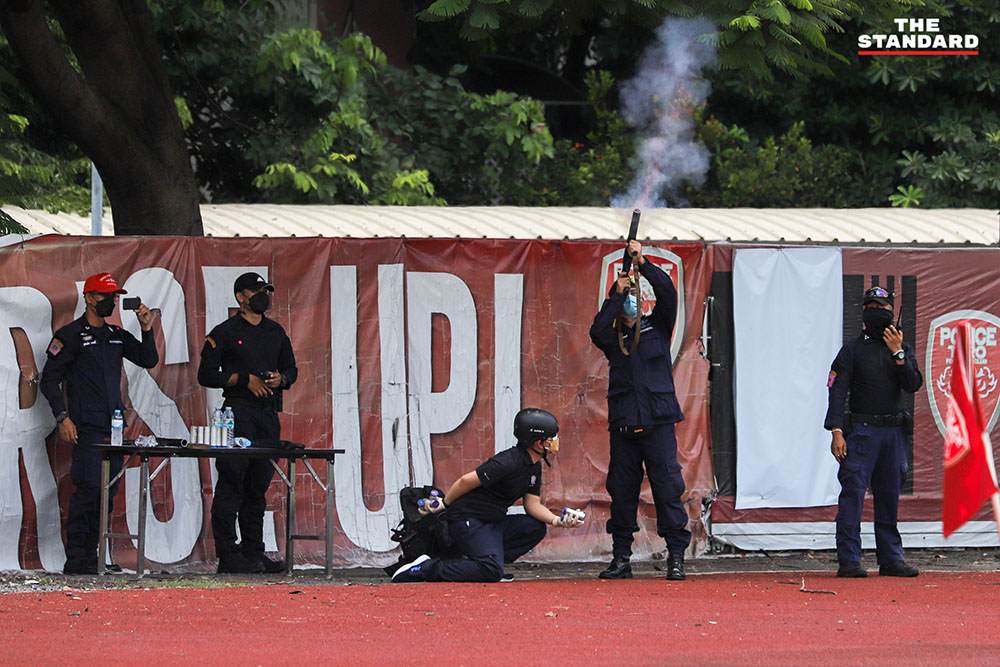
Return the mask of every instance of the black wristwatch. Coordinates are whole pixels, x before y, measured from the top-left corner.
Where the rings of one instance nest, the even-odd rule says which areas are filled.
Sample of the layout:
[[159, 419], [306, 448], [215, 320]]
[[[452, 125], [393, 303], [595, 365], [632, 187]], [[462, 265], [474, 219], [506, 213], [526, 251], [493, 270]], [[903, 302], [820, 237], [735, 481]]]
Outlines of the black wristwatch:
[[61, 424], [62, 422], [68, 418], [68, 413], [65, 411], [61, 411], [56, 417], [56, 422], [57, 424]]
[[892, 355], [897, 360], [901, 361], [905, 360], [905, 350], [901, 349]]

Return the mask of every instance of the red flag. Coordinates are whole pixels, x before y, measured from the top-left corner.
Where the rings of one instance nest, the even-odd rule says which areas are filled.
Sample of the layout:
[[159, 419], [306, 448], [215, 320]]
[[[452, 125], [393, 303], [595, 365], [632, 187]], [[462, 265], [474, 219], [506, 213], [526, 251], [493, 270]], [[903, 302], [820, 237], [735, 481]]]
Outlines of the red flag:
[[944, 447], [944, 485], [942, 503], [943, 534], [946, 538], [970, 519], [997, 490], [992, 461], [992, 448], [978, 395], [970, 378], [968, 368], [969, 343], [971, 339], [970, 322], [964, 320], [957, 323], [957, 327], [951, 373], [951, 389], [948, 401]]

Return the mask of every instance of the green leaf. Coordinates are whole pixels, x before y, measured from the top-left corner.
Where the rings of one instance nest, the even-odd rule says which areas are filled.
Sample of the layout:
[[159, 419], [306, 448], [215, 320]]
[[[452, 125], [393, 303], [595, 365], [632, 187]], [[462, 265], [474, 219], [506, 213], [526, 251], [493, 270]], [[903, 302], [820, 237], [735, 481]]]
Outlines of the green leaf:
[[732, 19], [729, 23], [729, 25], [743, 31], [755, 30], [760, 27], [760, 21], [758, 17], [750, 15], [745, 15]]
[[500, 27], [500, 20], [499, 15], [494, 9], [477, 5], [470, 14], [469, 19], [469, 24], [476, 28], [491, 30], [495, 30]]
[[450, 18], [458, 15], [468, 10], [470, 4], [470, 0], [435, 0], [425, 11], [430, 15], [439, 17]]

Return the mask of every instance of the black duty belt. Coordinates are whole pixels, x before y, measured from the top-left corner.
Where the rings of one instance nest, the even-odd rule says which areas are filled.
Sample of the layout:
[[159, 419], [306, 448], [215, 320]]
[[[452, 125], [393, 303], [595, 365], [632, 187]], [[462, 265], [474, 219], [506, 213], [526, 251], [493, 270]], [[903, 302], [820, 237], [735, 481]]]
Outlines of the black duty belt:
[[852, 413], [851, 418], [853, 424], [867, 424], [873, 426], [900, 426], [904, 424], [904, 414], [880, 414], [876, 415]]
[[254, 409], [267, 409], [280, 411], [280, 402], [281, 396], [274, 394], [264, 398], [229, 397], [224, 399], [224, 403], [230, 406]]
[[652, 430], [651, 427], [643, 426], [622, 426], [615, 429], [617, 433], [627, 436], [640, 436]]

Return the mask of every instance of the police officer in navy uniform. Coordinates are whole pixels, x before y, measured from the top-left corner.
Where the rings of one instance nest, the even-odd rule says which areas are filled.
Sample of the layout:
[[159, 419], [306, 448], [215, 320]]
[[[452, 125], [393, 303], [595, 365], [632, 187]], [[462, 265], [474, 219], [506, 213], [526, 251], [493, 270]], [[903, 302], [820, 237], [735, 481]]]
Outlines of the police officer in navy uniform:
[[[120, 389], [123, 357], [143, 368], [151, 368], [158, 363], [158, 355], [152, 330], [152, 312], [142, 304], [134, 311], [141, 327], [141, 342], [120, 327], [105, 321], [113, 313], [119, 294], [125, 294], [108, 272], [87, 277], [83, 290], [86, 309], [80, 318], [59, 329], [50, 342], [39, 387], [50, 405], [57, 422], [60, 440], [73, 444], [70, 476], [76, 490], [70, 498], [66, 529], [67, 542], [64, 574], [96, 574], [98, 570], [97, 553], [100, 519], [101, 456], [92, 446], [109, 441], [112, 414], [117, 410], [125, 411]], [[111, 477], [115, 478], [122, 465], [122, 456], [111, 458]], [[117, 480], [109, 490], [109, 506], [104, 511], [111, 511], [118, 484]], [[109, 570], [122, 571], [115, 564]]]
[[[923, 380], [912, 346], [903, 340], [902, 332], [893, 324], [893, 294], [876, 285], [864, 292], [862, 313], [864, 329], [861, 335], [844, 344], [833, 362], [828, 382], [829, 402], [824, 427], [832, 433], [831, 452], [840, 464], [838, 478], [842, 486], [836, 519], [837, 577], [860, 578], [868, 576], [862, 565], [860, 527], [865, 491], [870, 486], [873, 495], [876, 556], [881, 576], [916, 577], [920, 571], [905, 562], [897, 522], [899, 494], [908, 469], [906, 452], [908, 416], [902, 410], [903, 392], [914, 393], [922, 386]], [[850, 408], [845, 416], [845, 405]]]
[[[545, 537], [547, 526], [578, 527], [583, 521], [577, 514], [556, 515], [542, 504], [540, 498], [542, 459], [548, 464], [547, 453], [557, 449], [558, 422], [552, 413], [536, 408], [526, 408], [515, 415], [514, 428], [517, 445], [495, 455], [457, 480], [446, 493], [441, 504], [428, 507], [421, 512], [445, 511], [451, 540], [464, 557], [457, 559], [430, 558], [426, 553], [397, 569], [392, 578], [393, 583], [432, 581], [473, 582], [509, 581], [514, 577], [504, 572], [504, 564], [512, 562], [532, 549]], [[519, 499], [523, 499], [524, 515], [508, 515], [506, 510]]]
[[[297, 380], [297, 369], [290, 341], [281, 325], [265, 316], [274, 287], [258, 274], [251, 272], [240, 276], [234, 283], [234, 293], [241, 311], [214, 328], [207, 337], [201, 356], [197, 380], [203, 386], [223, 389], [224, 405], [233, 409], [234, 417], [234, 436], [249, 439], [253, 445], [275, 446], [280, 438], [279, 414], [282, 391], [286, 390]], [[226, 457], [215, 460], [218, 476], [212, 508], [212, 525], [220, 573], [280, 572], [285, 569], [284, 561], [267, 558], [264, 551], [263, 526], [267, 489], [275, 472], [269, 460], [260, 458]], [[239, 526], [241, 541], [237, 546], [236, 522]]]
[[[675, 394], [671, 358], [671, 341], [678, 305], [677, 292], [669, 276], [661, 269], [643, 257], [640, 242], [633, 240], [628, 242], [628, 252], [637, 259], [639, 272], [653, 288], [657, 303], [648, 317], [644, 316], [627, 272], [620, 275], [598, 313], [590, 330], [591, 339], [609, 360], [608, 416], [610, 439], [610, 458], [606, 486], [611, 498], [610, 518], [606, 526], [613, 539], [613, 559], [599, 577], [609, 579], [632, 578], [630, 560], [634, 533], [638, 531], [637, 516], [644, 467], [649, 480], [656, 510], [658, 534], [665, 539], [668, 552], [667, 580], [684, 580], [684, 553], [690, 542], [687, 513], [680, 499], [685, 487], [677, 457], [677, 444], [674, 425], [684, 418]], [[627, 356], [621, 349], [616, 332], [616, 321], [619, 317], [624, 335], [624, 347], [631, 351], [636, 318], [640, 318], [640, 336], [637, 350]]]

